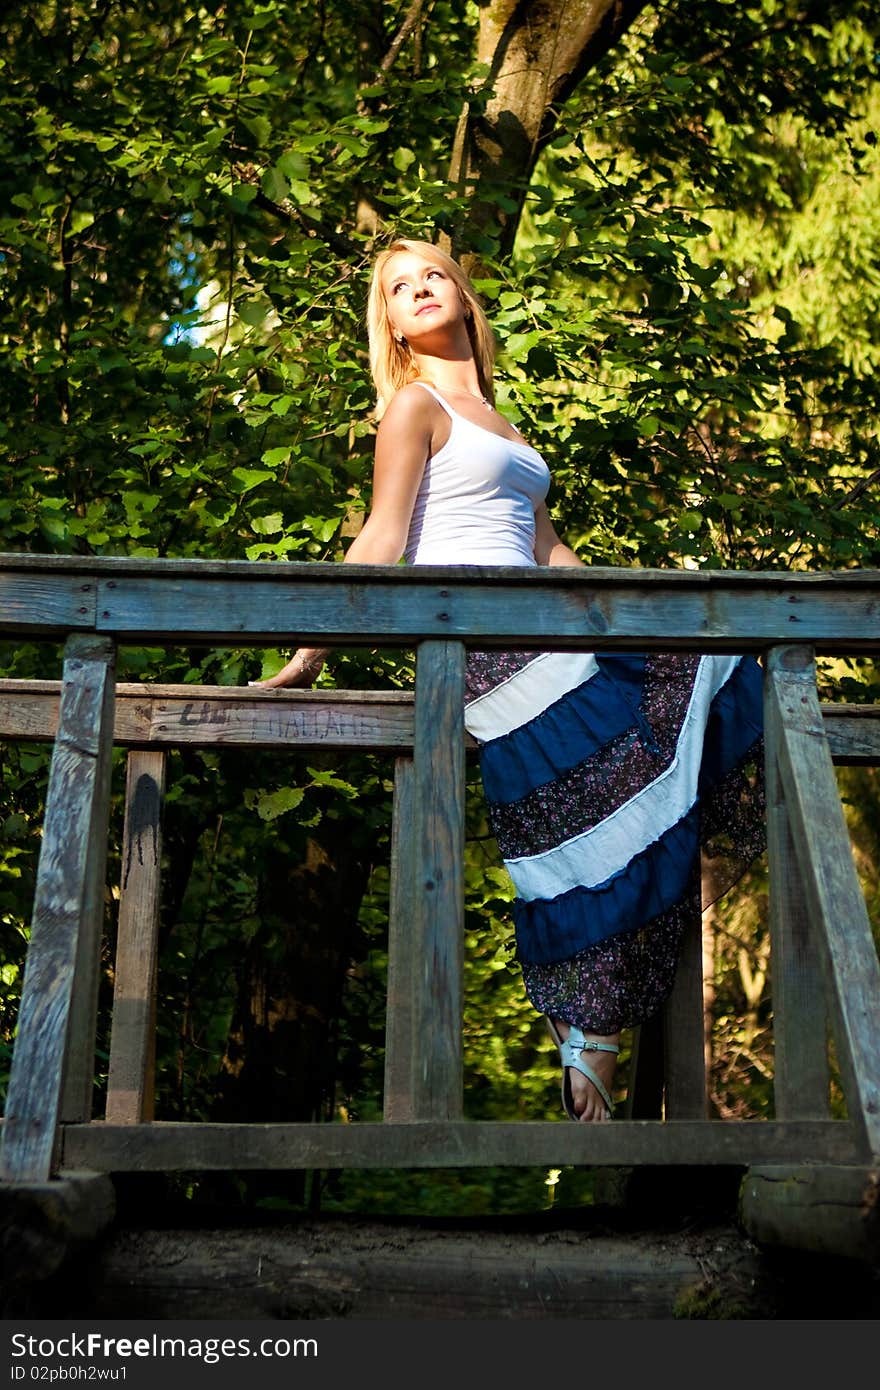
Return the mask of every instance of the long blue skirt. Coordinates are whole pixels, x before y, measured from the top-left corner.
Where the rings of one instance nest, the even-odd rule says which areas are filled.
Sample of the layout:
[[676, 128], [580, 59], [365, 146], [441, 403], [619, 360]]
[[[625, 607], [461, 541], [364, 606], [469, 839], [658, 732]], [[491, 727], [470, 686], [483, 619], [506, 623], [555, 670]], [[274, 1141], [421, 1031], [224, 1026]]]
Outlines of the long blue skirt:
[[714, 860], [712, 897], [721, 896], [765, 846], [762, 750], [762, 671], [752, 657], [475, 651], [468, 655], [465, 724], [480, 746], [480, 765], [492, 829], [516, 891], [514, 910], [517, 951], [528, 996], [538, 1010], [596, 1033], [609, 1034], [647, 1019], [660, 1006], [672, 987], [682, 934], [704, 908], [701, 863]]

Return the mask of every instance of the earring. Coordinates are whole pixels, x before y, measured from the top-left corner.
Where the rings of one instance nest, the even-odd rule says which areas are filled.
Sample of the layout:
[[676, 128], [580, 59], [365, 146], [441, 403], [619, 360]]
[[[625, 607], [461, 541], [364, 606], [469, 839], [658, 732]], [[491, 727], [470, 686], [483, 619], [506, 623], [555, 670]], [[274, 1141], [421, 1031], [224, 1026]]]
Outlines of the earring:
[[403, 346], [407, 346], [407, 341], [404, 335], [398, 332], [394, 336], [396, 341]]

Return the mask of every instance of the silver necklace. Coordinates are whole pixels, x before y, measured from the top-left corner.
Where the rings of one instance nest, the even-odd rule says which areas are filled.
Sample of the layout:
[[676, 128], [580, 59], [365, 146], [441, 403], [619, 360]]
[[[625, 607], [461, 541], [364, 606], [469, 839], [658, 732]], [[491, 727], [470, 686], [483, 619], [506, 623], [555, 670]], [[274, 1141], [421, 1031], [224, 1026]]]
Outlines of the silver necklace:
[[493, 411], [494, 407], [490, 401], [481, 393], [472, 391], [467, 388], [454, 388], [444, 387], [443, 389], [449, 393], [466, 394], [480, 401], [489, 411]]

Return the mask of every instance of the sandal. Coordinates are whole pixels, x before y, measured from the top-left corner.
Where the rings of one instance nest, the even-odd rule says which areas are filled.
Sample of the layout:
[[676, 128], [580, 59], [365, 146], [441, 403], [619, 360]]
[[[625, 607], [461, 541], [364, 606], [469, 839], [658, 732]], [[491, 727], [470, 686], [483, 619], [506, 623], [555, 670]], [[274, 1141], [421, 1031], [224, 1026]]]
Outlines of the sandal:
[[582, 1053], [586, 1051], [605, 1051], [619, 1054], [619, 1046], [586, 1039], [582, 1030], [571, 1024], [567, 1039], [563, 1039], [552, 1019], [547, 1015], [546, 1020], [548, 1028], [559, 1050], [563, 1069], [562, 1088], [562, 1102], [566, 1113], [573, 1121], [579, 1121], [580, 1117], [574, 1109], [571, 1084], [567, 1068], [573, 1067], [586, 1077], [595, 1088], [606, 1105], [606, 1118], [612, 1119], [614, 1109], [614, 1101], [602, 1081], [591, 1067], [583, 1060]]

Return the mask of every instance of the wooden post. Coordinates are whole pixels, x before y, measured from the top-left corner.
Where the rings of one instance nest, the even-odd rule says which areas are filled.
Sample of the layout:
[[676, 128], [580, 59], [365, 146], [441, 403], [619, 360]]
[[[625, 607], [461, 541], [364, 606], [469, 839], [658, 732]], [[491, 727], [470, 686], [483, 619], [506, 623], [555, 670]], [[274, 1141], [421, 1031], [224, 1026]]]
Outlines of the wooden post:
[[90, 1118], [109, 805], [109, 780], [113, 724], [115, 647], [110, 639], [84, 634], [70, 637], [66, 644], [58, 731], [52, 757], [30, 939], [4, 1126], [0, 1169], [7, 1180], [44, 1181], [50, 1176], [59, 1117], [81, 1120]]
[[398, 757], [395, 762], [391, 855], [386, 1023], [386, 1045], [383, 1113], [386, 1121], [413, 1120], [415, 1109], [414, 1094], [416, 1042], [413, 1026], [419, 962], [414, 949], [413, 916], [416, 865], [414, 839], [414, 773], [412, 757]]
[[663, 1009], [664, 1051], [666, 1080], [665, 1095], [665, 1119], [706, 1119], [708, 1110], [705, 1056], [702, 937], [700, 921], [698, 916], [687, 928], [682, 939], [679, 961], [672, 991]]
[[830, 1114], [830, 1082], [827, 1029], [827, 1008], [819, 954], [807, 913], [802, 875], [797, 861], [778, 759], [782, 734], [776, 686], [776, 673], [784, 668], [785, 648], [774, 648], [768, 656], [765, 692], [765, 760], [773, 1016], [775, 1113], [778, 1119], [828, 1118]]
[[456, 1119], [462, 1112], [463, 906], [464, 795], [464, 646], [456, 642], [425, 641], [418, 648], [415, 697], [414, 784], [413, 809], [415, 860], [412, 924], [412, 948], [417, 966], [411, 1032], [416, 1046], [413, 1105], [414, 1119]]
[[625, 1117], [630, 1120], [661, 1119], [663, 1111], [664, 1075], [664, 1030], [662, 1016], [658, 1013], [633, 1028], [627, 1095], [624, 1110]]
[[[812, 648], [793, 646], [770, 651], [766, 678], [773, 720], [778, 721], [778, 766], [808, 913], [825, 970], [829, 1003], [848, 1114], [870, 1157], [880, 1153], [880, 966], [852, 853], [818, 701]], [[813, 1022], [816, 1028], [825, 1030], [822, 1015]]]
[[125, 816], [106, 1120], [110, 1123], [134, 1123], [154, 1118], [155, 1019], [156, 974], [161, 880], [161, 819], [165, 785], [166, 753], [154, 750], [132, 750], [128, 757]]

